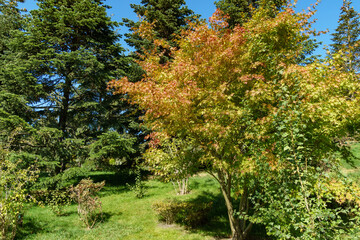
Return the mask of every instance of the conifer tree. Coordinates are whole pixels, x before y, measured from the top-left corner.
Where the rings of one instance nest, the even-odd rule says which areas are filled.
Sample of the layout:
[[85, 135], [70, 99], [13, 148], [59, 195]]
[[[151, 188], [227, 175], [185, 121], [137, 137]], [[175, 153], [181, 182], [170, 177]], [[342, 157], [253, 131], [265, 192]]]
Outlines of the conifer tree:
[[[117, 131], [121, 134], [127, 131], [129, 122], [124, 115], [129, 110], [128, 105], [121, 101], [118, 96], [114, 96], [107, 88], [107, 81], [124, 76], [129, 63], [123, 53], [123, 49], [118, 42], [120, 36], [115, 29], [119, 24], [111, 19], [106, 13], [107, 7], [102, 0], [38, 0], [39, 9], [31, 11], [24, 33], [23, 44], [28, 55], [26, 71], [32, 75], [43, 88], [45, 93], [41, 98], [31, 105], [39, 116], [35, 126], [39, 128], [46, 127], [39, 137], [49, 146], [43, 149], [40, 154], [54, 159], [58, 166], [56, 172], [63, 172], [68, 168], [79, 164], [80, 152], [87, 148], [91, 142], [95, 141], [104, 133], [108, 131]], [[131, 146], [133, 140], [128, 142]]]
[[123, 49], [117, 42], [120, 36], [115, 30], [118, 24], [110, 19], [106, 12], [107, 7], [102, 0], [88, 0], [84, 1], [76, 0], [38, 0], [39, 9], [31, 11], [31, 18], [27, 27], [26, 44], [31, 55], [30, 60], [32, 67], [32, 73], [42, 85], [46, 87], [47, 95], [42, 100], [43, 105], [38, 108], [46, 115], [47, 125], [57, 126], [65, 135], [72, 136], [77, 129], [85, 126], [91, 131], [104, 131], [107, 127], [104, 122], [105, 114], [112, 114], [117, 104], [107, 89], [107, 81], [125, 75], [124, 69], [127, 65], [126, 60], [122, 53]]
[[333, 44], [331, 44], [331, 54], [340, 53], [343, 58], [344, 62], [343, 66], [344, 70], [358, 73], [360, 69], [360, 22], [360, 18], [359, 14], [352, 6], [352, 0], [344, 0], [342, 5], [341, 10], [340, 16], [338, 21], [338, 25], [334, 33], [332, 34], [333, 38], [332, 37]]
[[[187, 25], [187, 21], [193, 21], [199, 16], [194, 14], [194, 12], [187, 7], [185, 0], [142, 0], [141, 5], [131, 4], [134, 11], [142, 20], [154, 25], [154, 28], [156, 32], [156, 38], [161, 39], [165, 39], [171, 47], [176, 47], [175, 36], [180, 34], [181, 30], [185, 29]], [[152, 43], [138, 35], [138, 33], [133, 32], [125, 35], [128, 38], [125, 40], [129, 46], [134, 47], [137, 52], [142, 53], [144, 49], [150, 49]], [[135, 22], [128, 19], [123, 19], [127, 27], [129, 27], [131, 32], [132, 30], [140, 26], [141, 21]], [[167, 51], [164, 55], [163, 61], [167, 61], [169, 57], [167, 49], [160, 49], [160, 51]]]
[[[230, 18], [227, 20], [229, 24], [229, 27], [232, 28], [236, 26], [237, 25], [243, 25], [244, 22], [251, 17], [252, 8], [256, 8], [259, 7], [260, 1], [261, 0], [219, 0], [215, 2], [216, 7], [225, 13], [229, 15]], [[276, 7], [274, 8], [280, 9], [286, 1], [282, 0], [272, 0], [268, 1], [264, 1], [266, 5], [270, 7], [272, 5]]]
[[32, 120], [34, 114], [28, 103], [36, 100], [41, 93], [41, 89], [34, 78], [27, 74], [26, 70], [25, 54], [22, 48], [22, 41], [24, 21], [24, 16], [21, 14], [22, 10], [18, 8], [18, 2], [23, 2], [22, 0], [16, 1], [0, 0], [0, 147], [10, 150], [15, 150], [19, 149], [32, 128], [29, 124]]
[[24, 54], [21, 44], [23, 33], [24, 18], [21, 14], [21, 9], [18, 8], [18, 3], [23, 1], [14, 1], [0, 0], [0, 67], [0, 108], [12, 115], [18, 115], [29, 120], [29, 109], [25, 106], [26, 101], [32, 101], [36, 99], [42, 90], [37, 88], [36, 80], [26, 73], [25, 69]]

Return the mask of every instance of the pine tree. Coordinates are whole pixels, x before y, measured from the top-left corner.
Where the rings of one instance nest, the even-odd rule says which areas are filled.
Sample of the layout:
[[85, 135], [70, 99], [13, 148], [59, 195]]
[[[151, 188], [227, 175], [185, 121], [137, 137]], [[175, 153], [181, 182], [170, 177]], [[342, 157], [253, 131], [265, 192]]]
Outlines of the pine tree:
[[[71, 140], [77, 146], [84, 148], [91, 142], [98, 139], [101, 134], [111, 130], [126, 132], [129, 122], [123, 114], [129, 111], [128, 105], [121, 101], [118, 96], [114, 96], [107, 88], [108, 81], [125, 76], [129, 63], [123, 53], [123, 49], [118, 42], [120, 36], [115, 29], [119, 24], [111, 20], [106, 11], [108, 7], [100, 0], [38, 0], [39, 9], [32, 11], [25, 29], [24, 43], [28, 57], [28, 65], [27, 70], [43, 87], [46, 94], [38, 101], [32, 105], [41, 118], [35, 123], [37, 127], [55, 128], [53, 130], [45, 129], [45, 134], [53, 134], [55, 138], [71, 149]], [[75, 157], [71, 154], [62, 155], [61, 150], [57, 149], [61, 152], [51, 154], [54, 156], [58, 154], [61, 168], [56, 171], [63, 171], [70, 166]], [[51, 138], [49, 144], [54, 144], [59, 147]]]
[[333, 44], [331, 44], [331, 54], [340, 53], [344, 59], [344, 64], [343, 68], [348, 71], [359, 73], [360, 69], [360, 20], [360, 16], [358, 12], [353, 9], [351, 0], [343, 0], [343, 4], [341, 8], [340, 16], [338, 21], [338, 25], [334, 33], [332, 34], [333, 38], [332, 37]]
[[31, 11], [30, 23], [27, 28], [26, 43], [31, 56], [32, 73], [40, 83], [44, 85], [48, 94], [42, 101], [43, 105], [37, 109], [42, 109], [47, 119], [51, 121], [47, 123], [56, 126], [67, 135], [71, 136], [80, 127], [86, 126], [93, 131], [102, 131], [105, 126], [103, 122], [105, 114], [110, 114], [116, 105], [112, 95], [107, 89], [107, 82], [112, 79], [124, 76], [124, 70], [127, 66], [126, 59], [122, 54], [123, 48], [117, 43], [119, 37], [114, 28], [119, 25], [108, 17], [106, 11], [107, 7], [102, 0], [38, 0], [39, 9]]
[[0, 108], [13, 115], [18, 115], [29, 120], [29, 110], [26, 106], [26, 102], [32, 101], [38, 98], [38, 94], [41, 92], [36, 80], [26, 73], [25, 68], [26, 64], [24, 61], [25, 54], [21, 45], [23, 34], [24, 18], [21, 13], [22, 12], [18, 7], [18, 3], [23, 1], [10, 1], [0, 0], [0, 67]]
[[[230, 18], [228, 19], [229, 27], [232, 28], [236, 26], [237, 25], [241, 25], [251, 17], [252, 8], [256, 8], [259, 7], [261, 0], [217, 0], [219, 1], [215, 2], [216, 7], [225, 13], [229, 15]], [[270, 7], [274, 7], [279, 10], [284, 4], [287, 1], [281, 0], [271, 0], [269, 1], [263, 1], [266, 5]], [[274, 14], [277, 11], [273, 11]]]
[[[154, 29], [156, 33], [156, 37], [167, 40], [170, 46], [177, 47], [174, 37], [187, 27], [187, 21], [193, 21], [200, 16], [194, 14], [194, 12], [187, 7], [185, 0], [142, 0], [141, 5], [131, 4], [131, 6], [136, 14], [145, 21], [149, 23], [154, 23]], [[148, 49], [153, 45], [147, 40], [142, 38], [136, 33], [133, 32], [125, 35], [127, 38], [125, 41], [138, 52], [142, 53], [143, 48]], [[123, 19], [127, 27], [129, 27], [130, 31], [140, 25], [141, 21], [135, 22], [128, 19]], [[169, 60], [169, 55], [165, 53], [165, 57], [163, 61]]]

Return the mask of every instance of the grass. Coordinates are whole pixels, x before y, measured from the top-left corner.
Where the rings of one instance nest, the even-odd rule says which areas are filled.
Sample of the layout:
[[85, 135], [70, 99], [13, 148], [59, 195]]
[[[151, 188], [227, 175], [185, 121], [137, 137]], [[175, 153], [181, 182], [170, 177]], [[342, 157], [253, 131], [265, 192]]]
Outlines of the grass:
[[354, 180], [358, 183], [360, 184], [360, 143], [353, 143], [350, 148], [353, 155], [347, 160], [343, 159], [341, 162], [341, 170], [343, 174], [350, 178]]
[[[137, 199], [134, 193], [130, 191], [126, 185], [127, 182], [134, 183], [134, 176], [130, 176], [126, 174], [117, 174], [106, 172], [98, 172], [90, 177], [95, 181], [99, 181], [106, 180], [106, 186], [100, 193], [103, 211], [103, 219], [92, 230], [87, 230], [83, 223], [79, 219], [75, 204], [64, 208], [64, 216], [57, 216], [47, 207], [34, 206], [27, 211], [24, 220], [23, 225], [16, 239], [56, 240], [68, 240], [77, 239], [85, 240], [89, 239], [104, 240], [112, 239], [131, 240], [196, 240], [225, 239], [230, 236], [230, 231], [225, 207], [223, 197], [221, 196], [218, 183], [208, 175], [203, 174], [191, 178], [190, 183], [191, 193], [183, 196], [177, 196], [171, 183], [163, 183], [153, 179], [146, 181], [146, 196], [141, 199]], [[151, 206], [154, 202], [163, 201], [170, 198], [176, 198], [180, 200], [195, 201], [200, 200], [206, 202], [213, 201], [213, 208], [210, 213], [210, 223], [196, 229], [189, 230], [179, 225], [171, 225], [169, 226], [159, 222], [155, 213]], [[360, 143], [356, 143], [351, 146], [351, 150], [354, 156], [347, 161], [342, 160], [341, 165], [341, 169], [344, 174], [360, 183]], [[264, 231], [255, 227], [252, 232], [256, 234], [262, 235]], [[259, 239], [255, 237], [250, 239]]]
[[[33, 207], [28, 210], [24, 218], [23, 227], [18, 235], [17, 239], [55, 239], [59, 240], [80, 239], [94, 239], [99, 240], [103, 239], [140, 240], [163, 240], [197, 240], [218, 239], [230, 236], [228, 226], [226, 212], [220, 191], [216, 182], [210, 177], [206, 175], [198, 176], [192, 178], [190, 183], [191, 193], [183, 196], [176, 196], [173, 186], [169, 183], [162, 183], [156, 180], [150, 180], [146, 182], [146, 196], [141, 199], [137, 199], [134, 193], [128, 190], [124, 182], [125, 177], [120, 176], [112, 173], [98, 173], [92, 177], [96, 180], [106, 179], [108, 184], [100, 193], [102, 203], [103, 215], [102, 222], [98, 223], [93, 229], [87, 230], [83, 223], [79, 220], [75, 204], [64, 208], [64, 216], [57, 216], [51, 211], [49, 207]], [[197, 229], [192, 230], [188, 230], [178, 225], [172, 225], [168, 226], [159, 222], [155, 213], [151, 206], [154, 202], [168, 199], [169, 198], [174, 198], [191, 201], [199, 198], [205, 201], [213, 201], [214, 205], [211, 215], [211, 221], [207, 225]]]

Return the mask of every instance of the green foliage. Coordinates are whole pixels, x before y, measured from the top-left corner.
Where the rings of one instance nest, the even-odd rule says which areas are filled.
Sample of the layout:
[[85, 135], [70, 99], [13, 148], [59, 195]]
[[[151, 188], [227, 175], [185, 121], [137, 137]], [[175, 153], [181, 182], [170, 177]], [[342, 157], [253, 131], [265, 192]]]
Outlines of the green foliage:
[[176, 222], [184, 225], [190, 228], [195, 228], [207, 223], [209, 214], [213, 203], [211, 202], [207, 203], [199, 202], [194, 202], [180, 201], [173, 199], [160, 202], [153, 203], [152, 207], [158, 215], [160, 221], [165, 221], [166, 224], [172, 224]]
[[[136, 14], [141, 18], [138, 23], [128, 19], [123, 19], [127, 26], [132, 31], [140, 26], [142, 20], [154, 25], [154, 28], [156, 32], [155, 38], [160, 39], [166, 39], [171, 47], [177, 46], [175, 39], [178, 34], [187, 27], [187, 21], [194, 21], [197, 17], [192, 10], [188, 9], [184, 0], [142, 0], [141, 5], [131, 4], [131, 6]], [[153, 44], [138, 33], [134, 32], [124, 35], [128, 38], [125, 40], [128, 44], [128, 45], [135, 48], [137, 52], [141, 53], [145, 50], [153, 49]], [[163, 61], [167, 61], [169, 58], [170, 49], [159, 49], [160, 52], [166, 50]]]
[[334, 33], [332, 33], [333, 38], [332, 39], [333, 43], [331, 45], [331, 54], [339, 53], [344, 60], [344, 62], [341, 67], [346, 71], [350, 71], [354, 72], [359, 73], [360, 69], [360, 44], [359, 40], [360, 30], [360, 17], [358, 12], [353, 9], [351, 0], [344, 0], [342, 6], [337, 28], [336, 28]]
[[135, 137], [132, 137], [126, 134], [121, 135], [115, 131], [109, 131], [100, 135], [98, 140], [90, 145], [90, 152], [89, 157], [90, 161], [94, 161], [94, 162], [97, 167], [114, 166], [119, 166], [123, 164], [130, 159], [130, 154], [135, 152], [134, 146], [136, 139]]
[[37, 83], [35, 78], [29, 72], [30, 67], [27, 61], [27, 55], [24, 44], [24, 27], [26, 23], [23, 11], [18, 8], [18, 2], [24, 2], [22, 1], [14, 0], [10, 1], [6, 0], [0, 0], [0, 65], [2, 66], [0, 70], [0, 106], [10, 113], [24, 117], [28, 121], [32, 111], [29, 107], [24, 108], [24, 103], [27, 101], [31, 102], [39, 100], [39, 96], [41, 96], [43, 92], [41, 84]]
[[9, 148], [13, 150], [17, 150], [27, 145], [30, 136], [33, 134], [34, 130], [26, 121], [17, 115], [13, 115], [6, 111], [2, 108], [0, 108], [0, 145], [3, 147]]
[[99, 191], [104, 187], [105, 181], [99, 183], [95, 183], [90, 179], [82, 179], [77, 186], [71, 186], [70, 190], [72, 199], [77, 202], [78, 206], [78, 214], [81, 221], [83, 221], [87, 228], [89, 229], [93, 228], [96, 223], [101, 216], [102, 212], [101, 203], [100, 199], [96, 196]]
[[[257, 179], [258, 189], [251, 197], [253, 204], [258, 206], [258, 212], [252, 216], [249, 220], [266, 225], [267, 235], [272, 235], [279, 239], [339, 239], [357, 229], [359, 213], [359, 191], [344, 178], [336, 174], [338, 165], [337, 152], [340, 148], [333, 138], [341, 133], [331, 132], [325, 137], [323, 133], [314, 130], [321, 128], [326, 129], [326, 118], [316, 121], [311, 121], [306, 114], [306, 110], [302, 106], [304, 97], [301, 93], [301, 81], [295, 81], [291, 84], [283, 85], [275, 97], [282, 99], [287, 99], [287, 101], [279, 101], [279, 106], [273, 117], [274, 132], [272, 136], [257, 163], [259, 174]], [[269, 148], [273, 148], [270, 154]], [[343, 188], [347, 185], [349, 189]]]
[[58, 216], [62, 216], [64, 213], [64, 207], [69, 206], [71, 202], [70, 194], [69, 190], [65, 189], [66, 190], [51, 190], [47, 192], [47, 194], [45, 202], [51, 208], [52, 212], [56, 214]]
[[[120, 25], [110, 19], [106, 12], [108, 8], [101, 0], [72, 1], [66, 0], [38, 0], [39, 8], [23, 15], [22, 10], [18, 9], [17, 1], [0, 0], [0, 8], [0, 144], [11, 151], [10, 159], [22, 158], [21, 168], [35, 166], [42, 172], [36, 187], [43, 189], [60, 189], [68, 187], [78, 177], [97, 167], [108, 167], [110, 162], [116, 164], [125, 158], [130, 159], [140, 151], [137, 147], [142, 140], [138, 129], [131, 125], [136, 117], [130, 117], [136, 109], [113, 95], [106, 87], [109, 80], [125, 76], [129, 61], [123, 54], [123, 49], [118, 43], [120, 37], [115, 28]], [[128, 132], [127, 136], [115, 132]]]
[[17, 232], [18, 227], [21, 223], [25, 210], [25, 203], [34, 200], [27, 192], [28, 187], [36, 180], [38, 171], [30, 168], [26, 169], [22, 169], [18, 167], [21, 161], [19, 158], [16, 163], [9, 160], [9, 153], [1, 148], [0, 149], [0, 236], [2, 240], [14, 239]]
[[177, 201], [173, 199], [169, 200], [154, 203], [152, 206], [152, 207], [158, 215], [159, 216], [159, 220], [164, 222], [169, 225], [175, 223], [177, 219], [177, 216], [180, 210], [179, 201]]
[[264, 4], [272, 8], [272, 12], [273, 16], [281, 9], [287, 1], [281, 0], [262, 1], [256, 0], [219, 0], [215, 2], [216, 7], [229, 16], [227, 20], [230, 28], [234, 28], [237, 25], [242, 25], [250, 19], [253, 13], [254, 9], [259, 7], [259, 4]]
[[[108, 16], [106, 11], [108, 7], [101, 1], [68, 1], [42, 0], [38, 2], [39, 8], [32, 11], [27, 17], [22, 36], [21, 48], [26, 56], [25, 72], [29, 73], [43, 89], [43, 93], [33, 99], [31, 103], [37, 118], [33, 126], [40, 131], [35, 139], [42, 144], [35, 144], [37, 154], [41, 156], [42, 163], [48, 164], [45, 174], [52, 177], [73, 167], [81, 167], [89, 156], [89, 145], [110, 129], [121, 132], [127, 131], [129, 123], [123, 115], [128, 113], [128, 106], [116, 97], [111, 94], [107, 88], [107, 81], [124, 76], [128, 61], [123, 54], [123, 49], [118, 43], [120, 36], [115, 29], [119, 25]], [[44, 148], [39, 148], [43, 143]]]
[[179, 222], [187, 227], [192, 228], [196, 228], [205, 224], [209, 221], [209, 213], [211, 210], [213, 203], [211, 202], [205, 203], [207, 202], [186, 202], [184, 201], [180, 203], [180, 210], [177, 217]]
[[162, 180], [173, 182], [176, 192], [181, 195], [189, 193], [188, 184], [189, 178], [199, 170], [200, 164], [201, 151], [198, 147], [197, 149], [194, 141], [188, 138], [183, 139], [179, 138], [167, 138], [162, 140], [156, 148], [150, 148], [144, 155], [146, 163], [155, 174], [161, 176]]
[[127, 184], [127, 187], [135, 194], [136, 198], [140, 198], [139, 199], [143, 198], [146, 194], [146, 187], [141, 175], [141, 168], [138, 166], [136, 166], [135, 173], [135, 181], [134, 185]]
[[[358, 203], [347, 200], [342, 204], [338, 204], [339, 198], [352, 196], [354, 199], [358, 199], [358, 192], [353, 192], [353, 188], [350, 184], [348, 189], [342, 187], [333, 192], [328, 190], [332, 188], [332, 186], [324, 183], [325, 182], [335, 185], [334, 176], [327, 178], [310, 168], [308, 170], [300, 173], [295, 173], [293, 177], [282, 177], [278, 176], [271, 181], [261, 190], [265, 191], [257, 197], [268, 204], [261, 208], [258, 216], [252, 219], [252, 221], [266, 225], [267, 234], [273, 236], [277, 239], [341, 239], [345, 236], [352, 236], [353, 231], [358, 231], [359, 221], [359, 207]], [[283, 175], [288, 174], [285, 170], [278, 173]]]

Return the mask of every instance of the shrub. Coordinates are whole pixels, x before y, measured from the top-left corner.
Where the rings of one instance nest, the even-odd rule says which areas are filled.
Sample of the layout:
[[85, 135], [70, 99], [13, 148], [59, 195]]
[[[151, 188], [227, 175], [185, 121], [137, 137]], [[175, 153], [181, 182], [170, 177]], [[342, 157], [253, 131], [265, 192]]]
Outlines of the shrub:
[[186, 227], [193, 228], [200, 226], [204, 224], [208, 221], [209, 213], [211, 209], [213, 203], [211, 202], [206, 203], [190, 202], [183, 202], [176, 200], [166, 200], [166, 201], [154, 203], [152, 207], [157, 212], [160, 221], [164, 221], [167, 224], [172, 224], [175, 222], [185, 225]]
[[162, 181], [168, 182], [172, 182], [175, 190], [178, 195], [184, 195], [190, 193], [189, 184], [189, 178], [196, 173], [197, 173], [200, 167], [200, 163], [198, 160], [202, 154], [201, 150], [194, 145], [194, 140], [187, 138], [184, 139], [180, 138], [170, 138], [160, 139], [160, 136], [155, 136], [158, 137], [159, 142], [156, 148], [149, 148], [144, 155], [145, 159], [145, 162], [155, 174], [160, 176]]
[[143, 198], [145, 196], [146, 190], [144, 182], [142, 181], [141, 172], [140, 168], [138, 166], [135, 171], [136, 176], [135, 179], [135, 183], [132, 187], [130, 184], [127, 184], [128, 188], [134, 193], [137, 198]]
[[164, 222], [169, 225], [175, 223], [175, 222], [177, 219], [178, 214], [180, 210], [180, 202], [176, 200], [167, 200], [169, 201], [165, 201], [154, 203], [152, 206], [154, 210], [155, 210], [159, 217], [159, 220]]
[[102, 215], [101, 202], [96, 195], [105, 185], [105, 181], [99, 183], [95, 183], [90, 179], [82, 179], [76, 187], [72, 186], [70, 188], [71, 196], [78, 204], [78, 213], [80, 220], [84, 222], [88, 229], [94, 228], [93, 227], [101, 215]]
[[212, 202], [205, 203], [187, 202], [182, 202], [180, 205], [180, 210], [178, 213], [178, 221], [187, 227], [191, 228], [195, 228], [204, 224], [208, 222], [209, 214], [210, 211], [212, 207]]
[[37, 179], [37, 171], [30, 169], [22, 169], [18, 167], [21, 161], [19, 159], [17, 163], [9, 161], [8, 157], [8, 153], [0, 148], [0, 238], [3, 240], [10, 239], [14, 239], [19, 225], [21, 225], [24, 212], [24, 203], [34, 199], [27, 193], [27, 187]]
[[71, 201], [71, 199], [69, 196], [69, 191], [68, 189], [60, 190], [56, 189], [58, 190], [50, 190], [47, 192], [46, 201], [45, 199], [47, 205], [51, 207], [52, 212], [58, 216], [59, 216], [63, 215], [64, 207], [70, 205]]

